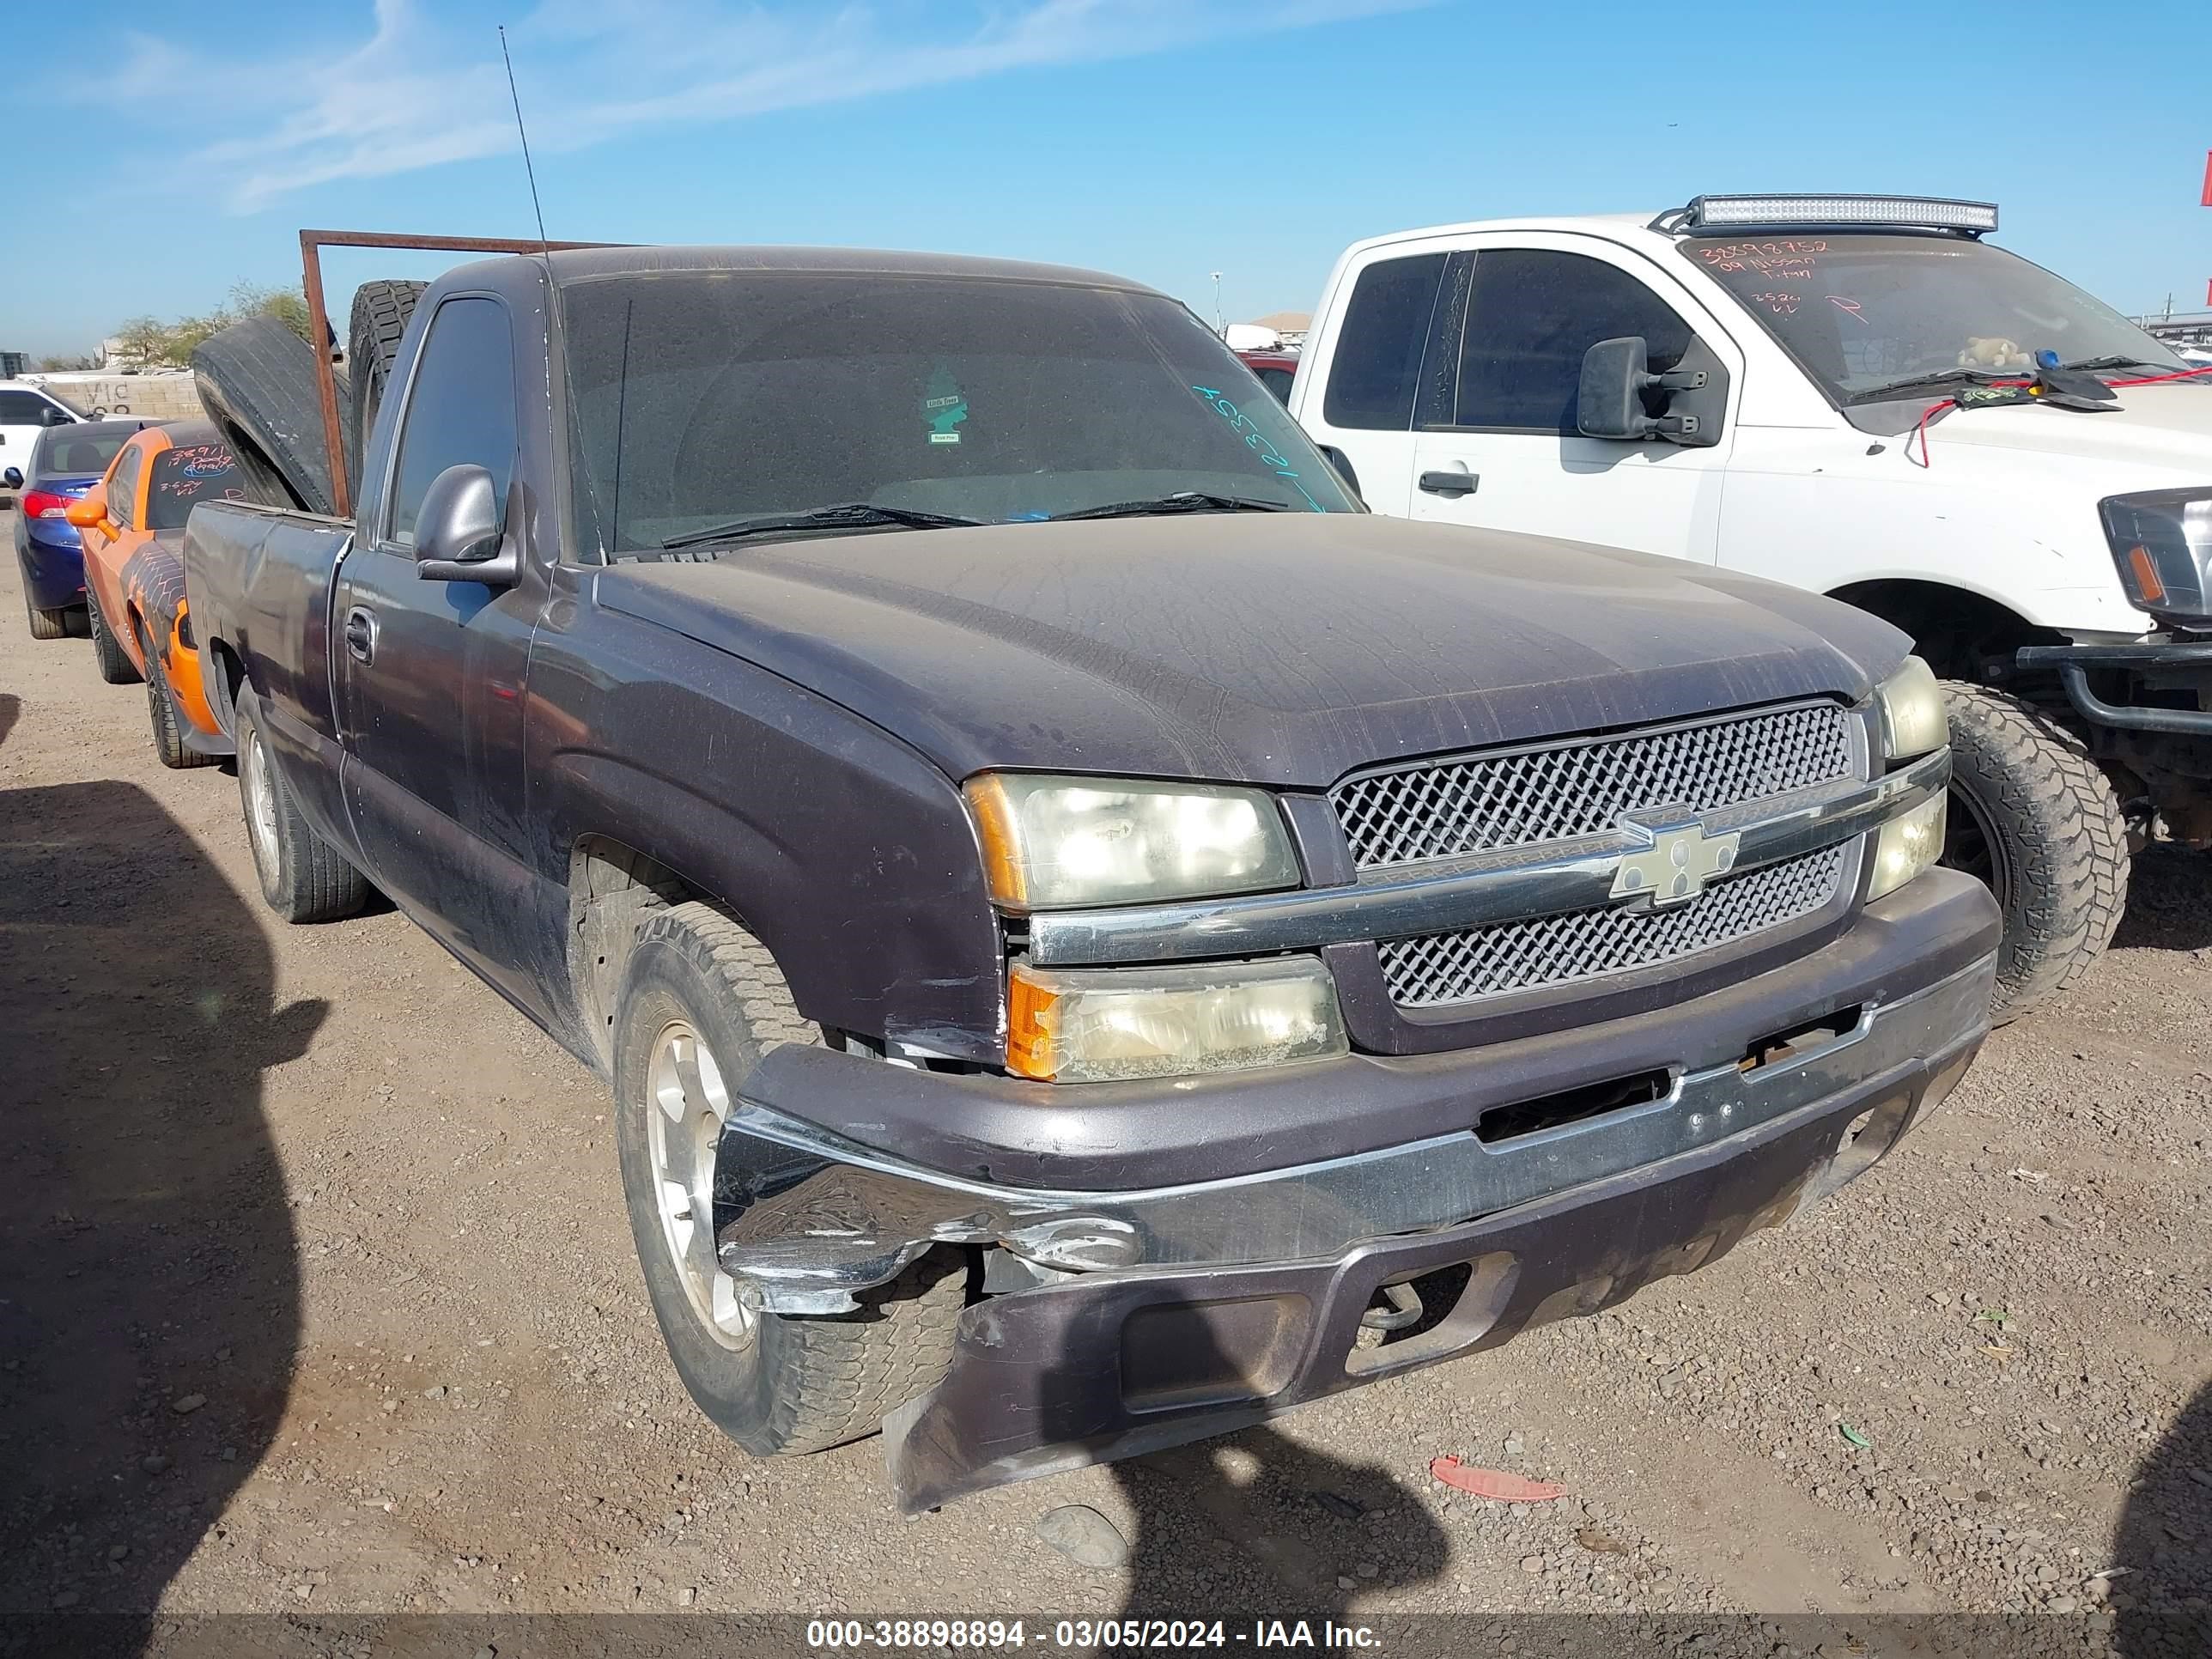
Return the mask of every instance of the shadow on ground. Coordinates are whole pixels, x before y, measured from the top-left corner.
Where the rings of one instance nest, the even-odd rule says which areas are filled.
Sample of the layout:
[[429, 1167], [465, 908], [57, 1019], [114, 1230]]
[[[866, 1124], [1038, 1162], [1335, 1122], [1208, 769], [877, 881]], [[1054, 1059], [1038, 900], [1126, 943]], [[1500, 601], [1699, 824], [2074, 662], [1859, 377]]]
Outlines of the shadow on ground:
[[1115, 1465], [1112, 1470], [1137, 1518], [1122, 1618], [1180, 1620], [1230, 1618], [1248, 1628], [1255, 1619], [1312, 1621], [1315, 1644], [1322, 1644], [1321, 1621], [1346, 1626], [1355, 1595], [1434, 1581], [1444, 1571], [1448, 1541], [1422, 1500], [1380, 1465], [1340, 1460], [1261, 1425], [1224, 1438]]
[[[42, 1653], [72, 1650], [100, 1614], [99, 1651], [136, 1651], [144, 1618], [270, 1443], [291, 1386], [301, 1318], [297, 1249], [280, 1170], [261, 1104], [263, 1070], [302, 1053], [325, 1012], [319, 1002], [274, 1006], [272, 960], [257, 919], [177, 823], [137, 786], [102, 781], [0, 791], [0, 1620]], [[15, 699], [0, 696], [0, 741], [16, 718]]]
[[2125, 1659], [2197, 1659], [2212, 1651], [2212, 1385], [2201, 1390], [2139, 1465], [2131, 1481], [2114, 1542], [2112, 1559], [2125, 1573], [2112, 1582], [2110, 1595], [2118, 1613], [2114, 1629], [2115, 1649]]
[[2113, 939], [2114, 947], [2193, 951], [2212, 946], [2212, 854], [2166, 844], [2148, 846], [2133, 860], [2127, 908]]

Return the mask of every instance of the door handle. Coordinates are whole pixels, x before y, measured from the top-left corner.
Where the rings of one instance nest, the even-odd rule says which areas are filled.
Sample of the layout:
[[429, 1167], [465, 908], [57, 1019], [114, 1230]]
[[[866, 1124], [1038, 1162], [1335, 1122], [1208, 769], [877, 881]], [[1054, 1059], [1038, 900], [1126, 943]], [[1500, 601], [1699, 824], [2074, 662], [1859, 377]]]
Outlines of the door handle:
[[374, 659], [378, 626], [374, 614], [367, 609], [356, 606], [348, 611], [343, 625], [343, 638], [349, 652], [361, 662], [368, 663]]
[[1474, 475], [1462, 465], [1450, 469], [1424, 471], [1419, 476], [1418, 485], [1422, 491], [1449, 498], [1456, 498], [1474, 493], [1479, 486], [1479, 475]]

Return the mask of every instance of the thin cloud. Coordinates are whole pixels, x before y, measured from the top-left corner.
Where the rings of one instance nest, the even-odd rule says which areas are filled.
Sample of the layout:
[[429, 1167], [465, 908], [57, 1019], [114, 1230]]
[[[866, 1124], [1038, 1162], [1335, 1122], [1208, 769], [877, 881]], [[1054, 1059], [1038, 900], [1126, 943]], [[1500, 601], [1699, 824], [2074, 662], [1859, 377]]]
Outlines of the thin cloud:
[[[1435, 0], [1003, 0], [966, 12], [941, 0], [825, 7], [719, 6], [699, 0], [544, 0], [508, 33], [535, 149], [569, 152], [659, 126], [720, 121], [963, 82], [1028, 69], [1143, 55], [1243, 33], [1260, 42], [1283, 31], [1420, 8]], [[293, 52], [258, 61], [198, 57], [141, 35], [126, 42], [122, 84], [194, 84], [196, 111], [226, 110], [231, 131], [197, 153], [212, 173], [232, 179], [228, 206], [248, 212], [315, 185], [392, 175], [512, 151], [515, 142], [496, 39], [479, 28], [465, 39], [408, 0], [376, 0], [368, 38], [330, 52]]]

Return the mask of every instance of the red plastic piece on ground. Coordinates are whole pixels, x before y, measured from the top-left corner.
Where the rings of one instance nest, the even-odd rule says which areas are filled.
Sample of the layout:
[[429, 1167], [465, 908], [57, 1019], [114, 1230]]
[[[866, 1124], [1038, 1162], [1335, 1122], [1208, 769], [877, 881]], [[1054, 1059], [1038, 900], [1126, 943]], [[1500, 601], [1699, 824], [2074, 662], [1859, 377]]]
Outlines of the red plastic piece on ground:
[[1429, 1468], [1432, 1476], [1442, 1483], [1473, 1495], [1502, 1502], [1528, 1503], [1552, 1501], [1565, 1495], [1566, 1487], [1553, 1483], [1532, 1480], [1511, 1473], [1465, 1465], [1455, 1455], [1446, 1455], [1434, 1459]]

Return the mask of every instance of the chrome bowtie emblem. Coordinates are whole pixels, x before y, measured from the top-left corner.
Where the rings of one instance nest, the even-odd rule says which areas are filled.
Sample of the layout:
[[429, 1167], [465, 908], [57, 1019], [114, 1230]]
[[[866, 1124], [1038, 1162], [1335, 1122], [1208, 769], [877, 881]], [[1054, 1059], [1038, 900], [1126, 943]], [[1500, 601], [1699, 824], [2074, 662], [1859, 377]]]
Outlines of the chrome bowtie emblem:
[[1647, 811], [1623, 816], [1622, 828], [1649, 840], [1646, 847], [1621, 856], [1611, 888], [1611, 897], [1619, 902], [1647, 899], [1653, 908], [1661, 908], [1687, 902], [1703, 894], [1708, 883], [1729, 872], [1735, 866], [1741, 835], [1707, 836], [1696, 820], [1680, 812]]

